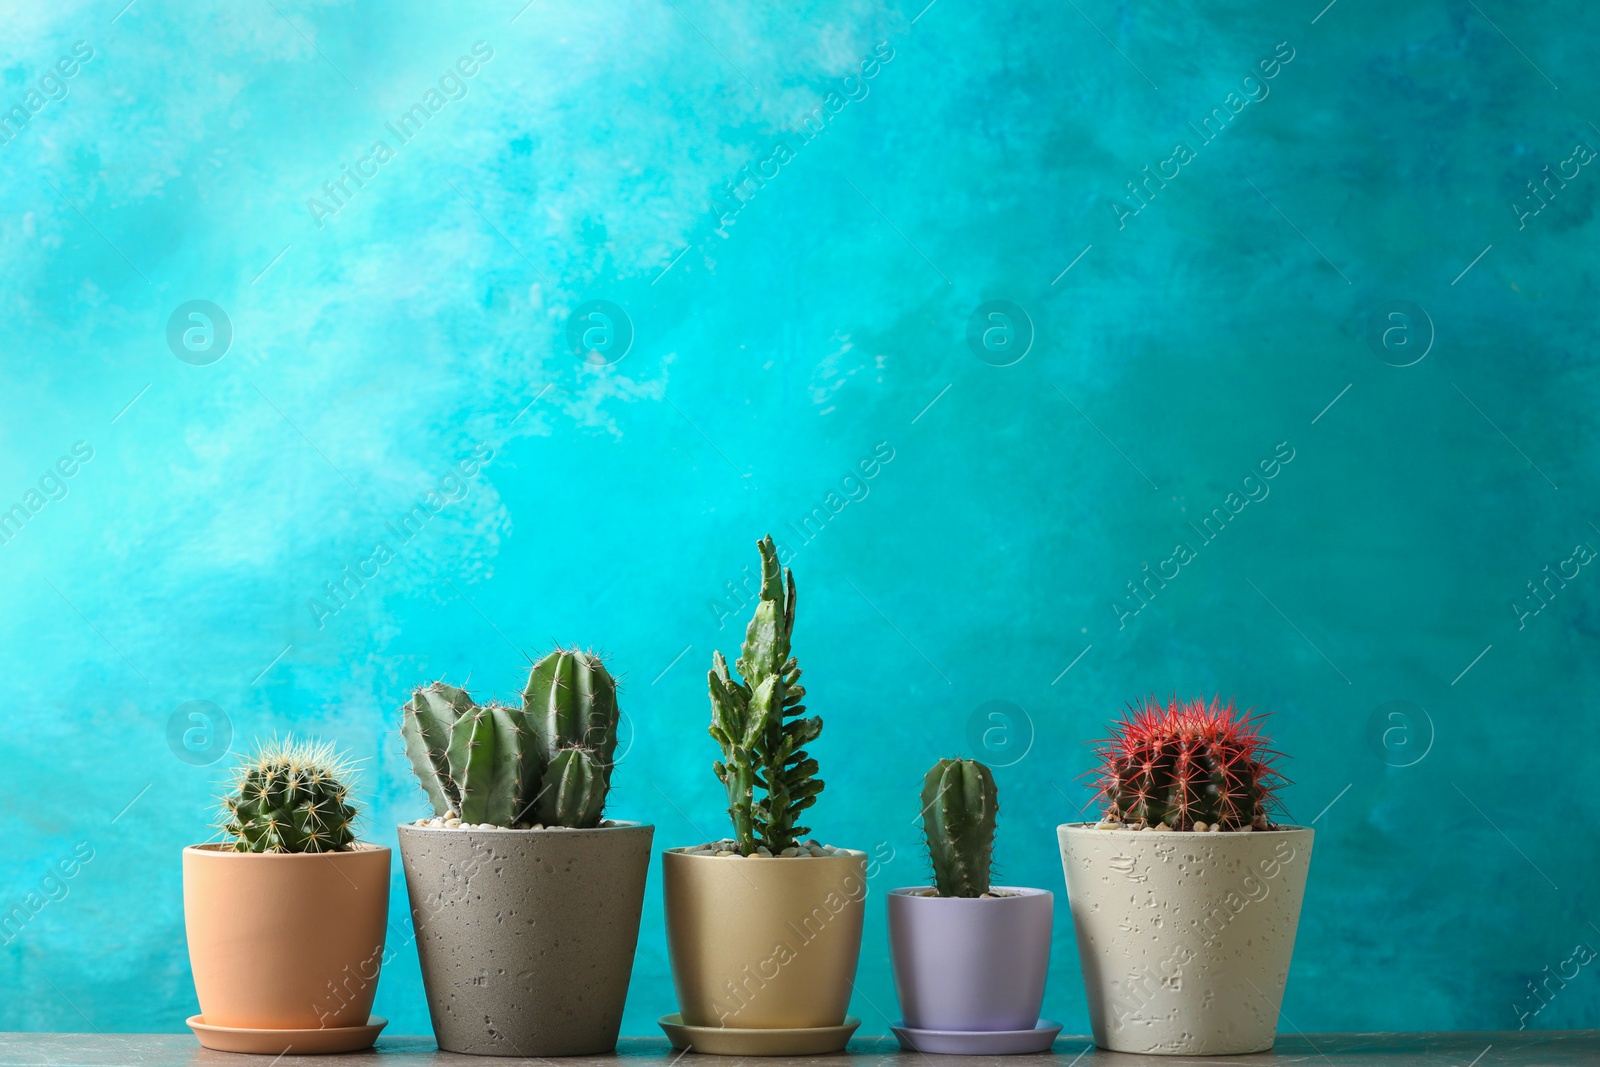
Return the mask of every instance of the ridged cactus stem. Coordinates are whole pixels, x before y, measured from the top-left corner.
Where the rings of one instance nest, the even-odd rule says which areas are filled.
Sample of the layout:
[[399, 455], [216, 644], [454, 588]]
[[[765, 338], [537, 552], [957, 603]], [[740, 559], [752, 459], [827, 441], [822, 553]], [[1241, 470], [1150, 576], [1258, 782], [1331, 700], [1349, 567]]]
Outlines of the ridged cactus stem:
[[[763, 846], [775, 854], [788, 848], [811, 829], [796, 823], [797, 815], [814, 804], [825, 783], [815, 777], [819, 767], [803, 748], [821, 735], [822, 719], [804, 716], [805, 688], [799, 684], [801, 672], [791, 652], [796, 596], [793, 574], [782, 569], [770, 535], [757, 543], [762, 559], [762, 591], [737, 662], [738, 677], [730, 673], [724, 656], [716, 650], [708, 679], [712, 708], [710, 732], [722, 748], [724, 758], [714, 763], [715, 772], [726, 788], [736, 841], [741, 853], [749, 856]], [[766, 794], [758, 800], [758, 787]]]
[[414, 691], [411, 699], [401, 710], [406, 754], [419, 781], [438, 816], [454, 811], [459, 813], [461, 801], [459, 788], [450, 771], [448, 751], [452, 730], [459, 717], [474, 710], [475, 705], [466, 691], [438, 682]]
[[610, 786], [620, 713], [616, 697], [617, 684], [596, 654], [557, 649], [532, 666], [520, 707], [491, 703], [478, 706], [465, 691], [439, 682], [416, 690], [400, 712], [408, 759], [438, 816], [454, 811], [465, 822], [510, 827], [534, 823], [587, 829], [599, 825]]
[[921, 794], [925, 832], [936, 892], [942, 897], [979, 897], [989, 892], [998, 803], [997, 790], [991, 770], [978, 761], [960, 759], [938, 761], [925, 775]]
[[337, 758], [331, 744], [296, 743], [293, 738], [265, 743], [236, 769], [232, 794], [223, 798], [223, 831], [231, 838], [230, 847], [238, 852], [315, 853], [350, 850], [355, 841], [353, 826], [358, 810], [348, 802], [348, 765]]
[[1285, 781], [1272, 766], [1276, 758], [1257, 728], [1258, 720], [1214, 699], [1209, 706], [1203, 701], [1171, 702], [1165, 707], [1151, 699], [1115, 729], [1112, 737], [1102, 744], [1100, 784], [1109, 802], [1106, 818], [1127, 824], [1187, 831], [1199, 828], [1224, 830], [1269, 829], [1276, 788]]

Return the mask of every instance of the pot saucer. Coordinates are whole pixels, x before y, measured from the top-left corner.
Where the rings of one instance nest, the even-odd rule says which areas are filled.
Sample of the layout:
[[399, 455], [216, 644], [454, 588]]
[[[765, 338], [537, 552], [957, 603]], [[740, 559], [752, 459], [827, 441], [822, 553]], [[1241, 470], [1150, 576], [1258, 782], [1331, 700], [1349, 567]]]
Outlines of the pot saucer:
[[862, 1021], [848, 1015], [841, 1026], [783, 1029], [763, 1029], [693, 1026], [682, 1023], [680, 1012], [661, 1016], [658, 1023], [666, 1033], [673, 1047], [681, 1050], [720, 1055], [775, 1056], [814, 1055], [841, 1051]]
[[1009, 1031], [945, 1031], [914, 1029], [900, 1025], [890, 1026], [902, 1049], [913, 1052], [941, 1054], [990, 1055], [1028, 1054], [1048, 1051], [1062, 1028], [1061, 1024], [1041, 1019], [1033, 1029]]
[[222, 1027], [205, 1023], [202, 1015], [197, 1014], [185, 1020], [203, 1047], [219, 1051], [265, 1055], [280, 1055], [291, 1051], [300, 1054], [338, 1053], [360, 1051], [371, 1047], [389, 1020], [371, 1015], [365, 1025], [346, 1027], [285, 1030]]

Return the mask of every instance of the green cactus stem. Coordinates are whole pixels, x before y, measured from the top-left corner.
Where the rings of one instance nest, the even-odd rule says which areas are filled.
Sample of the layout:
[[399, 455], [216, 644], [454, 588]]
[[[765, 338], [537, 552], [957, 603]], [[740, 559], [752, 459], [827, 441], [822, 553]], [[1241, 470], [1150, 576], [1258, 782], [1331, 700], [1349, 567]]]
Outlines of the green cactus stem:
[[617, 685], [597, 654], [558, 649], [533, 664], [520, 705], [476, 704], [465, 691], [439, 682], [417, 689], [401, 711], [401, 730], [412, 767], [437, 816], [455, 814], [465, 822], [510, 827], [533, 823], [590, 829], [601, 822], [613, 767], [620, 713], [616, 695]]
[[448, 752], [452, 729], [459, 718], [476, 707], [466, 691], [439, 682], [414, 690], [410, 701], [402, 707], [402, 730], [406, 753], [419, 782], [439, 817], [451, 811], [459, 813], [461, 803], [460, 790], [450, 772]]
[[458, 718], [452, 729], [447, 755], [452, 778], [459, 784], [461, 801], [459, 815], [463, 822], [510, 826], [514, 824], [521, 793], [522, 757], [524, 738], [517, 709], [492, 702], [475, 708]]
[[921, 793], [923, 822], [936, 892], [941, 897], [979, 897], [989, 892], [998, 803], [997, 789], [990, 769], [980, 762], [963, 759], [947, 759], [938, 761], [925, 775]]
[[599, 824], [607, 793], [607, 771], [598, 753], [579, 747], [568, 747], [557, 751], [547, 766], [536, 808], [538, 821], [546, 825], [558, 825], [572, 827], [592, 827]]
[[820, 717], [804, 717], [804, 687], [799, 684], [801, 672], [791, 651], [796, 595], [793, 574], [781, 568], [770, 535], [757, 542], [763, 565], [760, 599], [746, 633], [735, 677], [721, 652], [715, 650], [708, 682], [712, 707], [711, 735], [721, 746], [724, 757], [712, 766], [727, 791], [729, 813], [740, 853], [749, 856], [764, 846], [775, 855], [793, 845], [811, 829], [797, 824], [797, 815], [814, 804], [825, 783], [816, 777], [819, 767], [803, 747], [819, 737], [823, 726]]
[[290, 738], [264, 743], [236, 769], [231, 794], [223, 797], [223, 828], [232, 850], [240, 852], [308, 853], [349, 851], [355, 842], [353, 825], [358, 812], [348, 799], [349, 764], [336, 756], [332, 743], [297, 742]]

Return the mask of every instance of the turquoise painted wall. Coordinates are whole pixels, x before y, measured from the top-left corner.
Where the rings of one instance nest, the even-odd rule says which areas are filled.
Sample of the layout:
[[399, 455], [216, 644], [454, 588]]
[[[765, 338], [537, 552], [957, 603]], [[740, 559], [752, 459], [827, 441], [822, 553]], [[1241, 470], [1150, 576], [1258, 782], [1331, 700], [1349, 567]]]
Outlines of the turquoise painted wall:
[[[69, 0], [10, 5], [0, 37], [0, 289], [5, 417], [0, 423], [0, 671], [7, 680], [0, 903], [14, 918], [0, 950], [0, 1029], [178, 1030], [194, 1006], [181, 923], [179, 848], [206, 837], [225, 748], [291, 730], [331, 739], [363, 759], [367, 837], [383, 843], [424, 808], [397, 739], [395, 710], [411, 685], [439, 676], [509, 695], [526, 659], [557, 640], [601, 647], [624, 679], [632, 736], [611, 811], [655, 822], [662, 847], [723, 833], [703, 674], [712, 650], [736, 647], [754, 539], [769, 530], [786, 543], [800, 588], [797, 649], [825, 729], [820, 837], [893, 855], [876, 881], [854, 1012], [880, 1034], [894, 1010], [880, 891], [922, 878], [915, 789], [932, 759], [964, 751], [1002, 765], [1001, 859], [1010, 882], [1061, 889], [1052, 828], [1087, 804], [1088, 741], [1132, 698], [1219, 693], [1268, 712], [1290, 776], [1288, 814], [1319, 832], [1283, 1025], [1304, 1030], [1600, 1026], [1600, 976], [1565, 961], [1600, 941], [1600, 856], [1586, 798], [1596, 773], [1597, 524], [1594, 326], [1600, 12], [1579, 3], [1110, 3], [736, 3], [202, 4]], [[624, 1031], [645, 1034], [673, 1004], [654, 871]], [[376, 1004], [399, 1034], [428, 1029], [414, 955], [399, 937]], [[1046, 1011], [1079, 1033], [1088, 1025], [1069, 924], [1058, 929]], [[219, 732], [184, 734], [199, 700]]]

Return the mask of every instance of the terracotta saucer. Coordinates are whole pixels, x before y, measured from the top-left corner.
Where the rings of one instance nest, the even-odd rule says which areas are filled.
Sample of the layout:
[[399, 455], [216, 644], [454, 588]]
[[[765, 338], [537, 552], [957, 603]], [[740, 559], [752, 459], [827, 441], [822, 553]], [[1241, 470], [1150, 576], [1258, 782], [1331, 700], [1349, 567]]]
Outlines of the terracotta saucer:
[[848, 1015], [841, 1026], [787, 1029], [763, 1029], [691, 1026], [683, 1023], [679, 1012], [661, 1016], [658, 1022], [674, 1047], [681, 1050], [720, 1055], [771, 1056], [815, 1055], [841, 1051], [862, 1021]]
[[1061, 1024], [1041, 1019], [1032, 1030], [1004, 1031], [942, 1031], [914, 1029], [899, 1025], [890, 1026], [902, 1048], [906, 1051], [937, 1054], [1002, 1055], [1035, 1053], [1048, 1051], [1062, 1028]]
[[301, 1054], [339, 1053], [369, 1049], [389, 1020], [371, 1015], [366, 1025], [349, 1027], [284, 1030], [233, 1028], [207, 1024], [199, 1014], [185, 1020], [203, 1047], [220, 1051], [269, 1055], [277, 1055], [292, 1051]]

